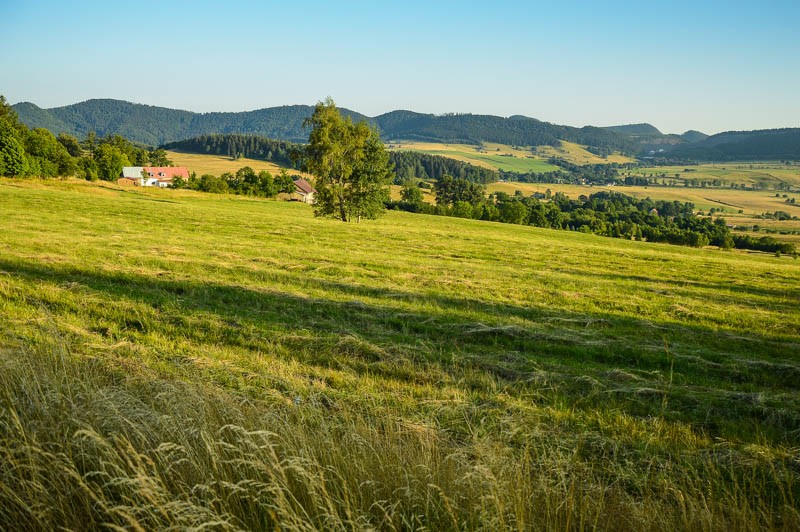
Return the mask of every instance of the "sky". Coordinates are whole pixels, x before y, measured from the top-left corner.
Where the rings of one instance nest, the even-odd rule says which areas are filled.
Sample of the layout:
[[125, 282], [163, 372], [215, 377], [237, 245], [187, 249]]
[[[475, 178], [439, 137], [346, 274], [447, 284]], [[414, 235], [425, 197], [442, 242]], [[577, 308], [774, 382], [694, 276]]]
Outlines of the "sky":
[[427, 113], [519, 114], [559, 124], [600, 126], [648, 122], [669, 134], [694, 129], [710, 134], [731, 130], [800, 127], [800, 0], [726, 1], [492, 1], [296, 1], [156, 2], [0, 0], [0, 91], [11, 104], [26, 100], [48, 109], [94, 98], [110, 98], [200, 112], [250, 110], [281, 105], [313, 104], [329, 96], [340, 106], [372, 116], [400, 108]]

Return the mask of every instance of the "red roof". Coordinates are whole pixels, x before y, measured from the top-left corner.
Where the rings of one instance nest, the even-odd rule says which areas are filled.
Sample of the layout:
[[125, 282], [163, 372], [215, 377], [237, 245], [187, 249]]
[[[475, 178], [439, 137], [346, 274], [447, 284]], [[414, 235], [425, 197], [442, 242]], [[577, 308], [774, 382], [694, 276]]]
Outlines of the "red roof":
[[[146, 167], [142, 167], [149, 176], [162, 180], [170, 180], [176, 177], [180, 177], [187, 180], [189, 179], [189, 173], [187, 167]], [[163, 176], [159, 175], [163, 173]]]
[[294, 179], [294, 183], [298, 190], [306, 194], [310, 194], [316, 192], [316, 191], [306, 180], [302, 178]]

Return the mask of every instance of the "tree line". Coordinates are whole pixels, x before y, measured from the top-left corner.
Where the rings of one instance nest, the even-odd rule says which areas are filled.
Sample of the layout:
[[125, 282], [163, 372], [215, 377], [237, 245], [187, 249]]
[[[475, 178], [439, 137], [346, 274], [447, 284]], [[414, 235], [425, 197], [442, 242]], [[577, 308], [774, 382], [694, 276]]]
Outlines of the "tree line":
[[218, 177], [211, 174], [204, 174], [198, 177], [193, 173], [188, 180], [177, 177], [172, 180], [171, 188], [194, 190], [204, 192], [222, 194], [226, 193], [249, 196], [269, 198], [274, 197], [281, 193], [291, 193], [295, 191], [294, 178], [284, 169], [275, 177], [269, 171], [263, 170], [257, 173], [250, 166], [245, 166], [235, 172], [226, 172]]
[[499, 192], [486, 196], [484, 185], [448, 176], [434, 183], [436, 205], [425, 203], [420, 188], [412, 183], [407, 183], [402, 190], [400, 200], [388, 202], [389, 208], [419, 213], [460, 217], [590, 233], [604, 236], [699, 247], [713, 245], [725, 249], [737, 248], [796, 254], [794, 244], [780, 242], [770, 237], [755, 238], [732, 234], [723, 218], [700, 217], [694, 214], [694, 204], [687, 202], [639, 199], [616, 192], [604, 191], [572, 200], [562, 193], [524, 196], [519, 192], [514, 195]]
[[299, 148], [298, 144], [286, 141], [270, 139], [262, 136], [246, 134], [210, 134], [165, 144], [162, 148], [201, 154], [212, 154], [238, 158], [242, 157], [263, 160], [294, 168], [296, 159], [293, 155]]

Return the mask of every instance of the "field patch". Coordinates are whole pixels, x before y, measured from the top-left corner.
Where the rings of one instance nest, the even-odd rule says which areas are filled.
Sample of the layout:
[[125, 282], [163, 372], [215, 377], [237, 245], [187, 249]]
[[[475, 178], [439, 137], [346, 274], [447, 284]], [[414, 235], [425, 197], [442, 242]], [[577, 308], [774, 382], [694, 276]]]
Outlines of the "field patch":
[[[234, 173], [242, 167], [248, 166], [254, 169], [257, 173], [264, 169], [274, 175], [278, 175], [283, 167], [274, 163], [261, 160], [245, 158], [234, 159], [227, 156], [208, 154], [198, 154], [181, 152], [169, 150], [166, 157], [176, 166], [186, 166], [190, 172], [195, 172], [199, 178], [202, 174], [210, 174], [218, 177], [223, 173], [227, 172]], [[289, 173], [307, 176], [307, 174], [291, 168], [286, 168]]]
[[407, 150], [443, 156], [491, 169], [524, 173], [531, 172], [547, 172], [559, 170], [557, 166], [549, 164], [546, 160], [533, 154], [530, 149], [515, 147], [492, 143], [488, 143], [478, 146], [459, 144], [447, 144], [420, 142], [395, 141], [388, 144], [391, 150]]

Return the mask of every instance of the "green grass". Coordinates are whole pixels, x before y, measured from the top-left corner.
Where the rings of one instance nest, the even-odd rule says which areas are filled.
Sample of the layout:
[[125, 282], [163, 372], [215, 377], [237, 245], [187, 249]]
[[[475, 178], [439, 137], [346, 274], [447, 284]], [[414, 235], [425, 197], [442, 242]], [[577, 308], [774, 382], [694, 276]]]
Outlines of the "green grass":
[[800, 421], [800, 261], [763, 255], [690, 249], [508, 225], [392, 212], [376, 223], [348, 224], [314, 218], [306, 205], [164, 190], [129, 190], [83, 183], [1, 180], [0, 199], [0, 521], [28, 529], [124, 527], [150, 529], [170, 527], [380, 529], [796, 529], [798, 525]]
[[497, 169], [522, 173], [533, 172], [547, 172], [556, 171], [560, 168], [551, 164], [542, 159], [530, 157], [525, 157], [502, 155], [494, 155], [487, 153], [482, 153], [460, 152], [448, 150], [430, 150], [425, 152], [436, 155], [448, 156], [454, 154], [472, 160], [481, 161], [488, 164]]

